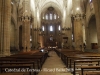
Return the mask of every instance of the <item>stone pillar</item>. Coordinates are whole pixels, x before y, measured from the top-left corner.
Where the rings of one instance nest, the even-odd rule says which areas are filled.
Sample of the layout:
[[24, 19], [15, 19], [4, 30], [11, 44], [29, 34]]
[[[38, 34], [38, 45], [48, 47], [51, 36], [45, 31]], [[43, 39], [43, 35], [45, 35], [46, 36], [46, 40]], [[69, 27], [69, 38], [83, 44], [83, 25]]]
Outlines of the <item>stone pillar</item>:
[[[33, 43], [34, 46], [36, 50], [37, 44], [37, 18], [38, 17], [34, 17], [34, 24], [33, 28], [34, 26], [33, 31], [34, 35], [33, 33], [34, 37], [32, 38], [34, 39], [34, 43], [33, 41], [34, 45]], [[36, 16], [36, 14], [34, 15]]]
[[37, 44], [37, 27], [34, 29], [36, 29], [34, 33], [34, 38], [35, 36], [34, 40], [34, 45], [36, 50]]
[[94, 7], [96, 19], [96, 23], [97, 31], [98, 45], [98, 50], [100, 53], [100, 3], [99, 5], [100, 1], [100, 0], [93, 0]]
[[[37, 40], [38, 38], [37, 33], [38, 35], [38, 29], [37, 31], [36, 29], [35, 38], [36, 36], [35, 41], [35, 46], [37, 50], [37, 46], [38, 42]], [[35, 28], [37, 29], [37, 27]]]
[[41, 35], [39, 35], [40, 39], [40, 45], [42, 48], [43, 44], [43, 39]]
[[32, 20], [32, 51], [34, 48], [34, 25]]
[[17, 29], [16, 33], [17, 35], [16, 36], [17, 38], [16, 41], [17, 39], [17, 43], [16, 47], [18, 50], [19, 52], [19, 30], [20, 22], [19, 24], [20, 18], [17, 19], [19, 20], [17, 24]]
[[10, 27], [9, 29], [11, 22], [11, 0], [0, 0], [0, 46], [1, 48], [0, 49], [1, 55], [5, 56], [10, 55]]
[[35, 30], [36, 32], [35, 28], [33, 28], [32, 33], [32, 40], [33, 38], [32, 43], [32, 49], [35, 49]]
[[40, 43], [40, 35], [39, 37], [40, 28], [38, 26], [37, 37], [37, 42]]
[[22, 33], [23, 37], [22, 35], [22, 41], [23, 51], [30, 51], [30, 17], [29, 16], [26, 16], [22, 17], [23, 22], [22, 29]]
[[89, 29], [90, 28], [86, 27], [86, 49], [91, 49], [91, 44], [89, 39], [90, 39], [89, 35], [90, 35]]
[[75, 50], [83, 50], [83, 33], [82, 30], [83, 32], [82, 27], [82, 21], [81, 23], [82, 20], [80, 16], [79, 15], [75, 15], [74, 20], [74, 34], [75, 46]]
[[72, 40], [72, 33], [70, 32], [72, 32], [70, 28], [68, 31], [68, 45], [70, 50], [72, 47], [72, 42], [71, 44]]
[[2, 17], [1, 14], [2, 8], [1, 10], [2, 6], [2, 0], [0, 0], [0, 56], [2, 53], [2, 46], [1, 39], [2, 41], [1, 36], [2, 36], [1, 32], [2, 34], [2, 30], [1, 27], [2, 29], [1, 21]]

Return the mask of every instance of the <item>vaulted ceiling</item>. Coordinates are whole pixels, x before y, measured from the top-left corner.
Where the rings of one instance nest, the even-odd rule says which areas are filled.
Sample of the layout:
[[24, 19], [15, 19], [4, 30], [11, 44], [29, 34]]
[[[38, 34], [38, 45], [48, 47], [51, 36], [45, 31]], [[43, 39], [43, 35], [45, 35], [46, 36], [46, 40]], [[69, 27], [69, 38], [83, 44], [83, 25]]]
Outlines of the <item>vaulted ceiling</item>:
[[[85, 13], [86, 9], [86, 5], [89, 0], [20, 0], [19, 3], [19, 8], [24, 8], [23, 12], [25, 12], [27, 9], [28, 12], [26, 13], [30, 14], [30, 12], [33, 17], [37, 17], [38, 22], [40, 22], [40, 18], [43, 13], [45, 13], [45, 12], [49, 7], [53, 7], [62, 18], [63, 23], [62, 21], [63, 24], [64, 26], [67, 19], [67, 23], [69, 26], [70, 22], [70, 18], [72, 14], [83, 13]], [[27, 6], [23, 5], [23, 2], [26, 3]], [[79, 10], [76, 9], [79, 8]]]
[[23, 7], [23, 1], [29, 2], [30, 6], [26, 6], [32, 8], [29, 10], [33, 12], [31, 13], [35, 13], [36, 8], [41, 16], [42, 11], [43, 12], [45, 12], [48, 7], [54, 7], [56, 11], [62, 14], [63, 16], [64, 14], [64, 12], [68, 14], [71, 14], [72, 13], [72, 9], [74, 13], [77, 7], [81, 7], [79, 8], [83, 10], [80, 11], [85, 11], [86, 6], [85, 8], [87, 2], [89, 1], [87, 0], [14, 0], [21, 3], [19, 3], [20, 5], [19, 4], [20, 7], [18, 8]]

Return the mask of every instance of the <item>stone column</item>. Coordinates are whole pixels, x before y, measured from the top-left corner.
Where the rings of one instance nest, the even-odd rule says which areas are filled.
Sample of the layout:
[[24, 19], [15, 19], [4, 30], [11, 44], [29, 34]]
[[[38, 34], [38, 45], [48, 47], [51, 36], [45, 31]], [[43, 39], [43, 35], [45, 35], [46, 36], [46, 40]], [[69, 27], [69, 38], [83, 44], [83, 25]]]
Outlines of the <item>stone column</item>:
[[2, 54], [2, 46], [1, 39], [2, 41], [1, 36], [2, 36], [1, 32], [2, 34], [2, 29], [1, 28], [2, 28], [1, 24], [1, 20], [2, 18], [1, 14], [2, 8], [1, 10], [2, 6], [2, 0], [0, 0], [0, 55]]
[[0, 0], [0, 8], [1, 6], [0, 11], [0, 33], [1, 31], [0, 36], [0, 44], [1, 42], [0, 47], [1, 47], [0, 50], [2, 51], [0, 51], [3, 56], [11, 55], [10, 54], [10, 27], [9, 29], [11, 22], [11, 0]]
[[86, 49], [91, 49], [91, 44], [89, 39], [90, 39], [89, 35], [90, 35], [89, 29], [90, 28], [86, 27], [86, 41], [87, 45], [86, 43]]
[[38, 32], [37, 19], [37, 6], [34, 14], [34, 32], [33, 30], [34, 34], [34, 44], [35, 50], [37, 47], [37, 41], [38, 43], [37, 39], [38, 37], [37, 36]]
[[83, 38], [82, 25], [82, 21], [81, 23], [82, 20], [80, 16], [79, 15], [75, 15], [74, 20], [74, 34], [75, 46], [75, 50], [83, 50]]
[[34, 29], [36, 29], [34, 35], [35, 33], [34, 37], [35, 36], [34, 40], [35, 50], [37, 46], [37, 27]]
[[40, 31], [40, 27], [38, 27], [37, 36], [37, 42], [40, 43], [40, 36], [39, 35]]
[[17, 29], [16, 33], [17, 35], [16, 34], [17, 39], [17, 43], [16, 47], [18, 50], [19, 52], [19, 30], [20, 22], [19, 22], [21, 18], [18, 18]]
[[36, 26], [37, 31], [36, 29], [35, 38], [36, 36], [35, 41], [35, 45], [37, 50], [37, 46], [38, 42], [37, 40], [38, 38], [37, 33], [38, 35], [38, 30]]
[[30, 17], [29, 16], [26, 16], [22, 17], [23, 21], [22, 29], [22, 33], [23, 37], [22, 35], [22, 41], [23, 51], [30, 51]]
[[68, 31], [68, 45], [71, 50], [72, 47], [72, 42], [71, 44], [72, 40], [72, 35], [70, 27], [67, 31]]
[[98, 50], [100, 53], [100, 0], [93, 0], [94, 7], [96, 19], [96, 23], [97, 31], [98, 45]]
[[32, 51], [34, 48], [34, 24], [32, 20]]
[[[43, 39], [41, 35], [39, 35], [40, 39], [40, 46], [43, 47]], [[40, 34], [40, 33], [39, 32], [39, 34]]]
[[26, 29], [27, 39], [26, 43], [27, 41], [26, 48], [27, 46], [27, 51], [30, 51], [30, 17], [28, 17], [28, 20], [26, 22]]
[[35, 49], [35, 28], [33, 28], [32, 33], [32, 40], [33, 38], [32, 43], [32, 49]]
[[36, 19], [38, 18], [34, 17], [34, 45], [36, 50], [37, 38], [37, 20]]

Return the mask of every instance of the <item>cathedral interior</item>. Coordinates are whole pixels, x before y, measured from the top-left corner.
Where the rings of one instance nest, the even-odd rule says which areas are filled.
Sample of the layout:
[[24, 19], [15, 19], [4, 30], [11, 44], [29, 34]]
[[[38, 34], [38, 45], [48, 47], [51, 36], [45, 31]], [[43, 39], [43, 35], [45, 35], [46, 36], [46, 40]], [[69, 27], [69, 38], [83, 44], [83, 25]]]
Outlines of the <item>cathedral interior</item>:
[[[40, 53], [39, 51], [42, 49], [44, 49], [48, 51], [49, 52], [45, 53], [42, 64], [47, 67], [46, 63], [45, 65], [45, 59], [50, 65], [50, 61], [52, 62], [51, 64], [59, 65], [60, 62], [61, 66], [60, 64], [61, 67], [67, 65], [68, 68], [68, 62], [65, 61], [67, 57], [67, 53], [72, 54], [75, 52], [75, 54], [82, 54], [83, 52], [83, 56], [88, 53], [87, 58], [91, 57], [92, 55], [96, 58], [98, 54], [98, 62], [100, 62], [100, 36], [100, 0], [0, 0], [0, 58], [1, 60], [0, 61], [3, 61], [7, 56], [7, 58], [10, 57], [9, 59], [12, 57], [19, 55], [19, 56], [24, 58], [24, 52], [27, 56], [30, 53], [34, 55], [34, 53]], [[64, 74], [56, 73], [52, 74], [50, 72], [50, 75], [77, 75], [74, 69], [73, 74], [70, 74], [66, 73]], [[40, 73], [37, 73], [40, 75], [49, 75], [48, 72], [44, 74]], [[99, 74], [85, 74], [88, 75], [100, 75], [100, 71]], [[36, 75], [38, 74], [36, 73], [32, 74], [29, 75]], [[64, 65], [62, 65], [62, 61], [66, 64]], [[1, 75], [5, 75], [7, 74], [1, 73], [0, 74]], [[84, 74], [80, 73], [78, 74], [81, 75], [86, 75]], [[19, 75], [27, 75], [25, 74], [19, 73], [21, 74]], [[50, 56], [52, 58], [46, 58]], [[10, 73], [9, 75], [13, 75], [13, 74]], [[14, 74], [14, 75], [18, 75], [19, 74]], [[98, 66], [99, 68], [100, 70], [100, 66]], [[43, 54], [40, 55], [43, 56]], [[75, 59], [74, 62], [76, 62]], [[80, 68], [83, 69], [85, 68]]]

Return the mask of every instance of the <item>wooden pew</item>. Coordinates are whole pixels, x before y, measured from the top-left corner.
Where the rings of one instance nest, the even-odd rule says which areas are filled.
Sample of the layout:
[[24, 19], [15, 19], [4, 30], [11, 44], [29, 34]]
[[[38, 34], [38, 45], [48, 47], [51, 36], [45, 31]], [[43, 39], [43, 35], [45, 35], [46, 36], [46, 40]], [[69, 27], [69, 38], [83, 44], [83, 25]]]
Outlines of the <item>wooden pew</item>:
[[24, 52], [26, 53], [23, 53], [19, 54], [21, 53], [13, 55], [12, 55], [8, 57], [7, 55], [7, 58], [13, 58], [22, 59], [26, 59], [30, 58], [31, 60], [31, 57], [36, 60], [36, 59], [39, 60], [40, 65], [41, 63], [41, 68], [42, 66], [45, 61], [47, 57], [47, 54], [46, 53], [38, 52], [33, 53], [29, 52], [28, 53]]
[[[91, 59], [89, 59], [87, 60], [85, 59], [85, 60], [74, 60], [74, 71], [73, 71], [73, 75], [76, 75], [76, 65], [77, 63], [83, 63], [84, 62], [85, 64], [87, 64], [87, 68], [89, 63], [91, 64], [91, 62], [98, 62], [99, 64], [100, 60], [91, 60]], [[79, 66], [79, 68], [84, 67], [84, 66], [81, 65], [81, 66]], [[86, 66], [85, 67], [86, 67]], [[89, 67], [90, 67], [90, 66]]]
[[0, 75], [24, 75], [24, 73], [0, 73]]
[[[42, 61], [40, 62], [44, 62], [42, 64], [44, 63], [47, 57], [47, 53], [38, 52], [32, 53], [29, 52], [28, 54], [28, 58], [30, 56], [39, 57], [37, 56], [42, 56], [42, 60], [41, 58]], [[20, 57], [25, 56], [23, 57], [27, 56], [27, 53], [23, 53], [25, 54], [18, 54], [10, 56], [10, 57], [17, 56], [15, 57]]]
[[44, 56], [42, 56], [30, 55], [29, 56], [25, 55], [24, 56], [18, 55], [20, 56], [11, 56], [6, 58], [12, 58], [19, 59], [23, 59], [21, 60], [25, 59], [30, 60], [28, 59], [32, 60], [30, 59], [34, 60], [38, 60], [40, 64], [40, 66], [41, 68], [45, 60]]
[[[98, 69], [100, 70], [100, 66], [83, 66], [81, 67], [81, 75], [84, 75], [84, 71], [85, 69], [88, 69], [89, 71], [93, 71], [93, 70], [96, 71]], [[99, 72], [95, 72], [93, 73], [93, 72], [88, 72], [88, 73], [86, 73], [86, 75], [97, 75], [97, 74], [100, 75], [100, 71]], [[95, 69], [95, 70], [94, 69]]]
[[[86, 56], [86, 59], [89, 59], [89, 56], [91, 58], [92, 57], [95, 57], [91, 59], [95, 59], [96, 58], [96, 59], [100, 59], [100, 55], [96, 55], [97, 54], [93, 55], [94, 53], [89, 53], [87, 52], [86, 53], [84, 52], [84, 53], [83, 52], [70, 52], [69, 53], [68, 52], [63, 54], [64, 57], [62, 57], [63, 60], [62, 61], [64, 61], [65, 64], [68, 67], [68, 64], [71, 61], [69, 60], [70, 58], [74, 58], [75, 59], [75, 58], [80, 58], [81, 57], [81, 59], [85, 59]], [[82, 58], [82, 57], [84, 57]], [[91, 55], [90, 54], [91, 54]], [[93, 55], [93, 56], [92, 55]]]
[[[100, 59], [100, 56], [96, 57], [98, 56], [71, 56], [67, 58], [67, 61], [70, 61], [66, 63], [68, 64], [66, 65], [70, 65], [67, 67], [72, 68], [71, 66], [74, 64], [74, 60], [78, 60], [79, 58], [79, 60], [84, 59], [88, 60], [89, 59], [93, 60], [94, 59]], [[98, 63], [99, 65], [99, 62]]]
[[[86, 56], [84, 55], [84, 56], [70, 56], [66, 58], [69, 59], [70, 61], [69, 61], [69, 68], [72, 68], [73, 62], [75, 60], [79, 59], [79, 60], [86, 59], [87, 60], [87, 62], [83, 63], [82, 61], [81, 63], [78, 63], [78, 66], [76, 65], [76, 67], [74, 68], [74, 71], [75, 71], [75, 68], [80, 68], [80, 66], [87, 65], [87, 66], [93, 64], [93, 63], [87, 63], [87, 62], [90, 62], [88, 61], [89, 58], [91, 60], [91, 62], [97, 62], [97, 64], [95, 63], [95, 65], [98, 65], [99, 63], [98, 61], [94, 61], [94, 59], [100, 60], [100, 56]], [[68, 62], [68, 60], [67, 61]], [[68, 65], [68, 63], [67, 64]], [[81, 65], [79, 66], [79, 65]], [[75, 75], [75, 74], [74, 74]]]
[[0, 62], [9, 62], [7, 63], [12, 62], [33, 62], [35, 66], [35, 68], [36, 68], [40, 69], [41, 67], [41, 66], [38, 59], [21, 59], [13, 58], [9, 58], [5, 57], [7, 58], [2, 58], [1, 57]]
[[[77, 51], [76, 52], [71, 50], [72, 51], [55, 51], [60, 54], [61, 54], [61, 58], [62, 60], [67, 66], [68, 68], [68, 64], [70, 69], [73, 64], [72, 59], [73, 61], [79, 59], [80, 60], [84, 59], [88, 59], [92, 61], [91, 62], [96, 62], [98, 63], [94, 65], [98, 65], [100, 63], [98, 62], [100, 58], [100, 54], [96, 53], [85, 52]], [[91, 61], [86, 61], [85, 64], [87, 65], [91, 65], [91, 63], [87, 63]], [[75, 73], [75, 70], [73, 75], [77, 75]], [[77, 67], [74, 67], [74, 71], [75, 69]], [[94, 61], [94, 59], [98, 59], [96, 60]], [[76, 66], [75, 64], [74, 66]], [[79, 67], [81, 67], [80, 65]], [[83, 64], [84, 64], [84, 63], [83, 62]]]
[[[23, 72], [24, 73], [28, 72], [30, 74], [28, 75], [32, 75], [32, 72], [30, 71], [26, 71], [26, 67], [27, 68], [32, 69], [32, 65], [30, 64], [27, 64], [23, 65], [0, 65], [0, 71], [1, 73], [5, 71], [1, 71], [4, 70], [8, 72], [10, 71], [6, 69], [10, 69], [13, 68], [11, 69], [17, 68], [15, 69], [19, 68], [18, 69], [20, 68], [21, 70], [17, 72]], [[16, 70], [15, 72], [17, 73]], [[24, 68], [25, 70], [23, 70]], [[13, 71], [12, 70], [12, 72], [13, 72]]]
[[83, 75], [100, 75], [100, 72], [88, 72]]
[[[0, 62], [0, 69], [1, 67], [2, 66], [17, 66], [15, 65], [19, 66], [19, 68], [23, 65], [23, 69], [24, 67], [24, 66], [29, 65], [29, 66], [32, 65], [31, 68], [35, 70], [39, 70], [40, 69], [36, 69], [34, 63], [34, 61], [29, 61], [31, 62]], [[36, 71], [34, 71], [34, 75], [36, 75]], [[16, 67], [14, 67], [14, 68], [15, 68]], [[1, 72], [2, 72], [2, 71], [1, 70]], [[20, 65], [21, 65], [21, 66], [20, 66]]]
[[[26, 62], [22, 64], [28, 63], [32, 61], [34, 62], [35, 60], [36, 64], [37, 64], [36, 60], [37, 62], [38, 60], [38, 68], [39, 70], [41, 65], [42, 67], [42, 65], [46, 59], [47, 55], [48, 54], [38, 52], [34, 53], [28, 52], [30, 53], [26, 53], [22, 54], [24, 53], [18, 54], [17, 54], [5, 57], [0, 58], [0, 62], [2, 63], [2, 62], [6, 62], [6, 64], [7, 64], [14, 63], [12, 64], [16, 63], [15, 64], [17, 63], [18, 65], [18, 61], [21, 65], [22, 62]], [[41, 63], [42, 61], [42, 64], [39, 65], [39, 63]], [[13, 65], [13, 67], [15, 66], [17, 65]], [[3, 64], [4, 64], [5, 63], [3, 63]], [[8, 65], [6, 65], [6, 66], [7, 66]]]

